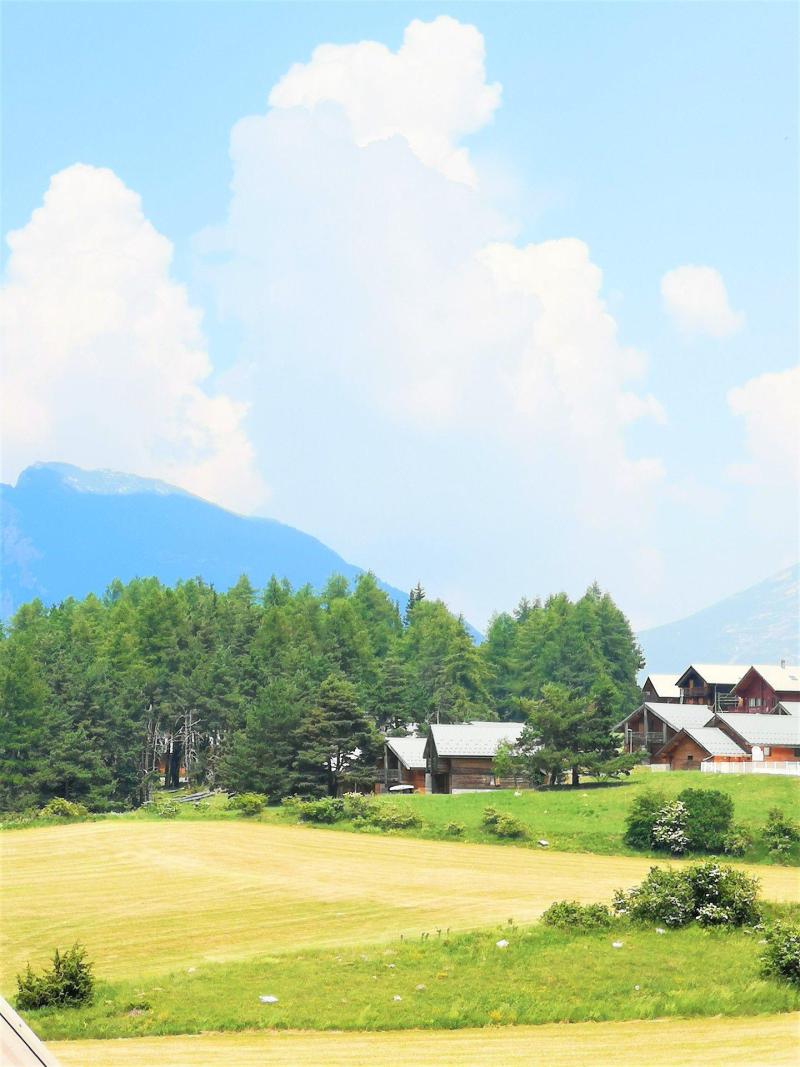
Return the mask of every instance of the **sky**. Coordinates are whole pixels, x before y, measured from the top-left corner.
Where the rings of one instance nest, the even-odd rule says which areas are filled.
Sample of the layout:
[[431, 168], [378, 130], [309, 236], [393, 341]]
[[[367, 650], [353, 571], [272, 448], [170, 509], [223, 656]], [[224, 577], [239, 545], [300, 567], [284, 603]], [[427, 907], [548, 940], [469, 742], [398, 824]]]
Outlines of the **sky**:
[[268, 515], [305, 530], [397, 587], [421, 583], [479, 627], [520, 599], [562, 590], [577, 596], [594, 579], [610, 591], [638, 628], [679, 618], [795, 562], [798, 542], [798, 295], [797, 8], [789, 3], [425, 3], [12, 3], [2, 8], [3, 481], [36, 461], [60, 461], [163, 478], [243, 514]]

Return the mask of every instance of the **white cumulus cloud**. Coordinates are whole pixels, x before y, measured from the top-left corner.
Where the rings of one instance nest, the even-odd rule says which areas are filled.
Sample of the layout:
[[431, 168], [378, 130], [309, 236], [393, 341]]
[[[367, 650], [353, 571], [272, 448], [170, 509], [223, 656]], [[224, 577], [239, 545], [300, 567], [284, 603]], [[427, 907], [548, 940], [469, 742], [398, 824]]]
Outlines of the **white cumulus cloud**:
[[765, 373], [728, 392], [728, 403], [732, 412], [743, 419], [745, 440], [751, 458], [747, 463], [731, 466], [728, 473], [735, 479], [764, 489], [777, 488], [795, 498], [800, 474], [800, 423], [797, 418], [800, 407], [800, 366], [781, 372]]
[[703, 334], [719, 338], [729, 336], [739, 331], [744, 323], [744, 315], [731, 308], [725, 283], [719, 271], [709, 266], [685, 265], [666, 271], [661, 280], [661, 293], [665, 308], [682, 331], [689, 334]]
[[405, 30], [403, 43], [396, 53], [375, 40], [346, 45], [322, 44], [314, 50], [310, 63], [296, 63], [271, 91], [268, 101], [273, 108], [313, 107], [324, 102], [340, 104], [351, 125], [355, 141], [360, 147], [396, 136], [403, 137], [420, 160], [455, 181], [474, 186], [477, 179], [466, 149], [457, 143], [463, 135], [477, 131], [489, 121], [500, 102], [501, 85], [486, 83], [484, 40], [478, 29], [442, 15], [431, 22], [412, 21]]
[[3, 476], [13, 478], [30, 462], [55, 459], [89, 467], [102, 466], [165, 479], [238, 510], [250, 511], [262, 501], [266, 490], [254, 466], [254, 452], [243, 426], [245, 406], [206, 386], [212, 369], [201, 328], [200, 314], [189, 302], [185, 289], [170, 278], [172, 246], [143, 216], [140, 199], [111, 170], [76, 164], [55, 175], [41, 205], [24, 227], [9, 234], [10, 257], [0, 300], [0, 325], [3, 341]]

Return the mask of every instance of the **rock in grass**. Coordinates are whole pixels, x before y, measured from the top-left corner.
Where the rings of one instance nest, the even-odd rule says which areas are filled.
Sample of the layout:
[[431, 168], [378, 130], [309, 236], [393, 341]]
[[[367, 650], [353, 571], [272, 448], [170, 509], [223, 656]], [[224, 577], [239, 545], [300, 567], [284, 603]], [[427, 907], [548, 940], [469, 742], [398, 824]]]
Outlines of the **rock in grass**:
[[541, 847], [545, 848], [549, 847], [549, 841], [543, 839], [539, 840], [538, 840], [537, 844]]
[[501, 939], [496, 942], [496, 947], [500, 949], [504, 949], [508, 947], [509, 943], [507, 939]]
[[278, 998], [273, 995], [259, 995], [259, 1001], [264, 1004], [271, 1004], [278, 1003]]
[[620, 941], [616, 941], [612, 943], [612, 947], [616, 949], [622, 948], [624, 943]]
[[394, 994], [393, 999], [394, 1002], [398, 1002], [402, 1001], [402, 997], [399, 995], [395, 995]]

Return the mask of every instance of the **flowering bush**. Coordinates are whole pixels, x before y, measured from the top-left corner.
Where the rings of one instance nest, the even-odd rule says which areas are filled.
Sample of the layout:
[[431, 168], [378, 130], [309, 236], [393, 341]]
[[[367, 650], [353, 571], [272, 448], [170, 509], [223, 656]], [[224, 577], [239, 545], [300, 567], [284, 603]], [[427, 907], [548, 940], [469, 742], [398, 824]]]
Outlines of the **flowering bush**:
[[653, 826], [660, 812], [664, 806], [664, 799], [660, 794], [651, 790], [646, 790], [636, 796], [626, 816], [626, 828], [624, 840], [630, 847], [640, 849], [649, 849], [652, 845], [652, 832]]
[[660, 809], [653, 824], [651, 834], [652, 841], [655, 846], [669, 851], [677, 855], [684, 853], [688, 846], [689, 840], [687, 832], [687, 826], [688, 816], [686, 807], [679, 799]]
[[793, 923], [778, 923], [766, 932], [767, 943], [761, 958], [762, 972], [766, 977], [776, 977], [800, 986], [800, 925]]
[[669, 927], [683, 926], [694, 920], [703, 925], [725, 925], [738, 926], [757, 923], [760, 919], [757, 897], [758, 893], [758, 880], [731, 867], [709, 861], [679, 870], [667, 870], [656, 867], [651, 868], [646, 879], [638, 886], [626, 891], [616, 891], [613, 907], [616, 914], [642, 921], [660, 921]]
[[687, 818], [688, 850], [720, 853], [723, 849], [726, 836], [731, 829], [734, 810], [732, 798], [727, 794], [715, 789], [703, 788], [690, 788], [682, 791], [677, 798], [684, 806]]
[[743, 855], [752, 846], [752, 836], [744, 826], [736, 825], [731, 827], [730, 831], [724, 836], [722, 843], [722, 849], [727, 855], [739, 856]]

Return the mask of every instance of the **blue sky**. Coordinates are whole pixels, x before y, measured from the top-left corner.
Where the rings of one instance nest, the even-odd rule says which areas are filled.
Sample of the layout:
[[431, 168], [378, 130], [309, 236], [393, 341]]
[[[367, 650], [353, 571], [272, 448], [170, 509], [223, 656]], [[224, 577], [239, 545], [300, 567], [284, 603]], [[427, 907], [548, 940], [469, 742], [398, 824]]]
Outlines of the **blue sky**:
[[[791, 4], [8, 4], [3, 9], [3, 230], [28, 233], [16, 254], [4, 248], [8, 301], [21, 321], [36, 303], [76, 341], [31, 373], [31, 326], [8, 360], [28, 369], [10, 381], [21, 428], [6, 439], [4, 479], [39, 458], [167, 476], [239, 510], [269, 514], [308, 530], [396, 585], [422, 583], [483, 626], [490, 610], [563, 587], [575, 594], [596, 576], [639, 624], [665, 622], [792, 562], [797, 545], [796, 438], [790, 414], [797, 387], [797, 11]], [[425, 152], [429, 106], [385, 57], [367, 89], [323, 90], [310, 56], [317, 46], [375, 41], [396, 53], [412, 20], [428, 23], [451, 15], [433, 52], [418, 52], [432, 113], [453, 76], [475, 95], [473, 132], [440, 127], [456, 150], [466, 149], [477, 182], [467, 194], [446, 161]], [[166, 267], [159, 242], [149, 242], [147, 268], [107, 289], [108, 261], [128, 241], [141, 248], [129, 201], [95, 172], [69, 172], [75, 163], [106, 169], [141, 199], [141, 214], [175, 249]], [[179, 284], [187, 287], [186, 306], [140, 347], [143, 293], [164, 289], [177, 307]], [[355, 114], [395, 92], [416, 98], [389, 141], [385, 114], [359, 139]], [[483, 308], [482, 247], [502, 244], [489, 269], [498, 290]], [[282, 102], [268, 110], [269, 93], [296, 63], [307, 65]], [[54, 175], [69, 173], [37, 228], [27, 228]], [[94, 240], [108, 242], [82, 282], [74, 264]], [[472, 77], [476, 44], [456, 24], [476, 26], [485, 52], [485, 73]], [[238, 159], [229, 157], [232, 130], [245, 116], [263, 116], [243, 132]], [[671, 303], [661, 292], [665, 273], [692, 265], [714, 273], [675, 275]], [[603, 277], [597, 294], [582, 252], [567, 240], [576, 239]], [[116, 301], [126, 304], [113, 331], [100, 321]], [[599, 341], [604, 312], [614, 318], [616, 341]], [[202, 340], [191, 337], [193, 313], [202, 312]], [[618, 414], [631, 390], [637, 417]], [[155, 369], [146, 352], [160, 345], [164, 364]], [[342, 120], [356, 143], [343, 148]], [[77, 304], [93, 322], [69, 318]], [[113, 410], [95, 419], [99, 399]], [[186, 353], [204, 351], [205, 368]], [[538, 248], [523, 264], [518, 249]]]

